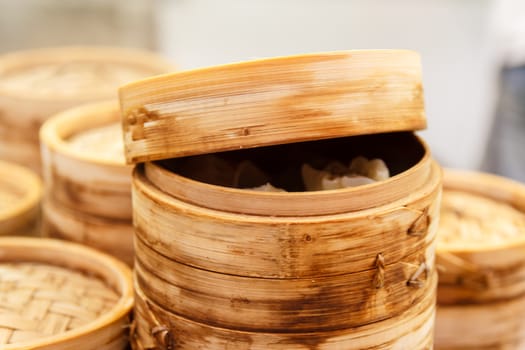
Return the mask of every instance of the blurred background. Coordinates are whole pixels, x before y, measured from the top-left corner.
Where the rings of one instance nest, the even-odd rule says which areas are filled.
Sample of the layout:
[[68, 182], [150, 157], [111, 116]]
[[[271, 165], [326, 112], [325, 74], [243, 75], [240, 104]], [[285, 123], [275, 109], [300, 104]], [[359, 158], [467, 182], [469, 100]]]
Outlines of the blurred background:
[[262, 57], [328, 50], [382, 48], [405, 48], [419, 51], [422, 57], [428, 129], [421, 133], [430, 145], [435, 157], [445, 166], [485, 170], [502, 174], [525, 182], [525, 119], [523, 115], [525, 96], [525, 70], [521, 69], [525, 58], [525, 4], [523, 0], [327, 0], [86, 0], [0, 0], [0, 53], [28, 48], [80, 44], [118, 45], [152, 49], [160, 52], [183, 69]]

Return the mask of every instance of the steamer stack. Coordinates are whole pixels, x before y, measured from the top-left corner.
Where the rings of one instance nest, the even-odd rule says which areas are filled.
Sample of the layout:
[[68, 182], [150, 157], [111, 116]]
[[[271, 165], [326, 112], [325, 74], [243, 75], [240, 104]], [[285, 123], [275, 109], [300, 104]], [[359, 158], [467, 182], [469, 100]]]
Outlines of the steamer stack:
[[525, 349], [525, 254], [525, 186], [512, 180], [488, 174], [465, 171], [446, 169], [444, 179], [444, 189], [442, 213], [444, 219], [439, 231], [437, 262], [439, 268], [438, 307], [436, 326], [436, 349], [443, 350], [503, 349], [510, 350]]
[[[131, 339], [134, 349], [409, 349], [432, 349], [437, 278], [434, 261], [435, 240], [439, 214], [441, 173], [424, 142], [412, 133], [425, 127], [419, 56], [415, 52], [386, 50], [337, 52], [268, 59], [207, 68], [151, 78], [126, 85], [120, 91], [126, 157], [129, 163], [138, 163], [133, 172], [133, 216], [135, 232], [135, 332]], [[180, 164], [204, 154], [241, 155], [251, 160], [270, 159], [274, 170], [299, 159], [308, 160], [309, 150], [321, 152], [347, 162], [357, 154], [384, 159], [394, 176], [384, 181], [353, 188], [312, 192], [262, 192], [204, 183], [180, 172]]]

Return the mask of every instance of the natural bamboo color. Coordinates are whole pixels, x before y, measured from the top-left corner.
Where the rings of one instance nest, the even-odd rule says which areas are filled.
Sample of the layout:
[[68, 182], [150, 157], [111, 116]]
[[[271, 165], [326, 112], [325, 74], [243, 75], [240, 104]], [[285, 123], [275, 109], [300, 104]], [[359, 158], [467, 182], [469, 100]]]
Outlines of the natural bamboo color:
[[[135, 349], [201, 348], [212, 349], [431, 349], [435, 286], [434, 243], [438, 222], [441, 185], [441, 173], [425, 145], [411, 134], [404, 133], [394, 136], [401, 148], [411, 149], [414, 154], [397, 152], [397, 158], [386, 157], [394, 164], [409, 159], [410, 168], [396, 171], [391, 180], [351, 189], [305, 193], [284, 192], [271, 194], [273, 206], [248, 204], [269, 195], [261, 192], [221, 187], [192, 180], [173, 172], [175, 161], [138, 165], [133, 172], [133, 201], [136, 257], [135, 264], [135, 283], [137, 296]], [[341, 201], [334, 214], [325, 210], [331, 204], [330, 195], [346, 197], [347, 203]], [[395, 187], [406, 183], [405, 177], [415, 179], [410, 190]], [[308, 195], [311, 205], [291, 203]], [[181, 189], [173, 185], [173, 181], [191, 184]], [[335, 147], [344, 149], [345, 140], [339, 140]], [[232, 203], [227, 200], [232, 193], [238, 195]], [[294, 215], [302, 205], [305, 210], [299, 215]], [[389, 201], [378, 195], [386, 191]], [[212, 192], [209, 203], [203, 200]]]
[[98, 140], [96, 144], [86, 142], [82, 145], [74, 144], [70, 139], [104, 127], [110, 126], [120, 121], [118, 103], [110, 101], [89, 104], [67, 110], [52, 117], [43, 124], [40, 133], [44, 181], [46, 186], [46, 198], [60, 205], [76, 211], [111, 219], [126, 219], [131, 220], [131, 196], [130, 181], [131, 167], [125, 165], [123, 153], [119, 159], [118, 154], [109, 159], [107, 154], [122, 144], [122, 136], [117, 133], [113, 137], [106, 140]]
[[5, 54], [0, 57], [0, 158], [23, 164], [40, 173], [40, 158], [38, 132], [41, 125], [48, 117], [68, 108], [88, 102], [116, 98], [116, 90], [121, 84], [152, 75], [172, 71], [173, 67], [161, 58], [151, 53], [132, 49], [101, 47], [66, 47], [62, 48], [41, 49]]
[[[439, 215], [439, 199], [441, 175], [438, 166], [428, 157], [430, 170], [428, 176], [419, 188], [412, 187], [409, 194], [392, 202], [370, 208], [366, 198], [378, 198], [375, 193], [382, 193], [384, 187], [388, 188], [390, 184], [378, 184], [370, 193], [366, 188], [346, 191], [348, 202], [365, 203], [366, 208], [340, 214], [280, 217], [269, 211], [267, 216], [238, 214], [201, 207], [171, 196], [157, 188], [145, 175], [142, 165], [134, 170], [133, 194], [134, 223], [136, 236], [156, 251], [181, 263], [212, 271], [235, 275], [274, 278], [300, 278], [333, 275], [367, 270], [373, 267], [378, 253], [383, 253], [386, 262], [394, 262], [405, 256], [422, 251], [434, 239]], [[322, 208], [330, 205], [329, 196], [321, 191], [309, 193], [313, 206]], [[285, 208], [294, 198], [294, 193], [280, 193], [280, 202]], [[256, 201], [266, 193], [253, 193], [252, 201]], [[206, 192], [206, 187], [202, 186], [201, 190]]]
[[436, 324], [436, 349], [522, 349], [525, 345], [525, 324], [522, 315], [525, 310], [525, 257], [523, 253], [525, 246], [525, 186], [505, 178], [487, 174], [453, 170], [445, 170], [442, 214], [443, 220], [438, 233], [437, 261], [439, 272], [438, 301], [439, 305]]
[[115, 256], [132, 265], [133, 260], [133, 232], [131, 218], [131, 167], [125, 165], [123, 150], [123, 143], [119, 125], [120, 116], [117, 101], [108, 101], [89, 104], [70, 109], [53, 116], [44, 123], [40, 132], [44, 181], [46, 189], [45, 194], [43, 222], [43, 232], [46, 236], [71, 240], [102, 250]]
[[50, 350], [91, 349], [120, 350], [126, 349], [128, 318], [133, 301], [130, 269], [118, 261], [95, 251], [75, 244], [55, 240], [0, 237], [0, 347], [4, 350], [18, 350], [27, 349]]
[[43, 215], [42, 232], [43, 236], [68, 240], [92, 247], [105, 252], [116, 257], [131, 266], [134, 260], [133, 239], [133, 227], [130, 221], [126, 220], [113, 220], [82, 213], [57, 205], [50, 201], [44, 201], [43, 206]]
[[419, 55], [415, 52], [399, 50], [363, 50], [334, 52], [265, 59], [206, 68], [155, 77], [128, 84], [120, 89], [120, 94], [127, 162], [138, 162], [253, 147], [366, 134], [423, 129], [426, 124], [424, 112]]
[[33, 235], [38, 234], [39, 230], [40, 216], [40, 203], [42, 195], [42, 184], [36, 174], [25, 168], [8, 162], [0, 161], [0, 235]]
[[[326, 349], [367, 350], [406, 349], [429, 350], [433, 349], [433, 327], [435, 312], [435, 289], [422, 300], [401, 314], [384, 321], [349, 329], [321, 332], [297, 333], [286, 331], [277, 333], [241, 331], [212, 326], [194, 321], [168, 311], [146, 297], [139, 286], [135, 284], [135, 332], [131, 339], [134, 350], [159, 349], [157, 350], [176, 349], [184, 350], [195, 349], [220, 350], [224, 349], [239, 350], [303, 350], [307, 349], [318, 350]], [[437, 283], [434, 275], [431, 283]]]
[[143, 292], [145, 297], [175, 314], [212, 326], [255, 332], [317, 332], [351, 328], [384, 320], [397, 316], [433, 293], [435, 286], [431, 280], [433, 274], [435, 244], [429, 245], [425, 251], [410, 255], [392, 263], [387, 261], [373, 269], [355, 273], [299, 279], [268, 279], [229, 275], [193, 268], [169, 259], [156, 252], [137, 239], [135, 268], [136, 282]]

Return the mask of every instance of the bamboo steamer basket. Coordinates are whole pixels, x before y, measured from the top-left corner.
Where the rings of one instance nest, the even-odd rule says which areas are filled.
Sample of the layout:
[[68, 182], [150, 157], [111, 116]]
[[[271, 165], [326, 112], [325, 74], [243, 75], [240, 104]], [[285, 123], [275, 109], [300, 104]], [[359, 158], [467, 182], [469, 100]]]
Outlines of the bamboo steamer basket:
[[5, 54], [0, 57], [0, 140], [0, 158], [25, 165], [40, 173], [40, 157], [38, 133], [40, 126], [48, 117], [61, 111], [87, 102], [115, 98], [117, 86], [139, 78], [171, 71], [173, 67], [161, 58], [151, 53], [132, 49], [104, 47], [64, 47], [60, 48], [39, 49]]
[[[129, 162], [145, 162], [134, 168], [132, 184], [133, 218], [135, 228], [137, 313], [134, 346], [138, 349], [198, 348], [217, 349], [406, 349], [431, 349], [435, 292], [434, 245], [439, 213], [441, 173], [424, 142], [411, 132], [425, 126], [418, 55], [408, 51], [352, 51], [276, 58], [215, 67], [150, 78], [121, 87], [120, 94], [126, 157]], [[367, 157], [381, 157], [392, 167], [393, 176], [388, 180], [354, 188], [311, 192], [265, 192], [233, 188], [199, 181], [181, 171], [181, 163], [207, 153], [274, 161], [277, 169], [293, 154], [306, 159], [310, 151], [318, 149], [339, 159], [364, 149]]]
[[[439, 230], [437, 250], [437, 262], [439, 270], [438, 307], [436, 326], [436, 349], [525, 349], [525, 323], [522, 316], [525, 312], [525, 186], [511, 180], [488, 174], [447, 169], [444, 178], [444, 198], [443, 215], [454, 215], [455, 221], [446, 220]], [[501, 211], [497, 206], [512, 208], [514, 218], [500, 215]], [[474, 229], [479, 230], [467, 240], [453, 237], [464, 230], [470, 235]], [[515, 227], [513, 235], [504, 235], [508, 226]], [[476, 222], [476, 226], [467, 226], [469, 221]], [[488, 202], [492, 207], [485, 207], [483, 203]]]
[[[46, 186], [43, 229], [45, 235], [53, 237], [66, 239], [86, 244], [116, 256], [130, 264], [133, 260], [133, 231], [131, 219], [131, 167], [126, 165], [123, 152], [122, 136], [118, 134], [120, 117], [118, 104], [113, 101], [88, 104], [70, 109], [53, 116], [44, 123], [40, 132], [44, 181]], [[92, 139], [73, 140], [83, 135], [96, 138]]]
[[14, 237], [2, 237], [0, 241], [0, 277], [2, 281], [0, 291], [0, 347], [6, 350], [39, 349], [65, 350], [74, 349], [105, 349], [110, 350], [125, 349], [128, 342], [127, 328], [133, 300], [130, 270], [125, 265], [110, 257], [79, 245], [58, 240]]
[[40, 203], [42, 195], [42, 184], [38, 176], [29, 170], [21, 166], [7, 162], [0, 161], [0, 236], [5, 235], [35, 235], [39, 233], [40, 213]]

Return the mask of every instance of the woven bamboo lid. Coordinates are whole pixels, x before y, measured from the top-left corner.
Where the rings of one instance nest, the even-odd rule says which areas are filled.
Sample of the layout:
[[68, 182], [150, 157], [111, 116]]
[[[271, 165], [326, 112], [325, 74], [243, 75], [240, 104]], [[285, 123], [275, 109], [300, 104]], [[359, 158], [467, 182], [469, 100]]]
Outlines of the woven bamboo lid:
[[438, 241], [438, 250], [455, 252], [494, 251], [507, 249], [518, 246], [525, 246], [525, 186], [509, 179], [489, 174], [447, 169], [444, 173], [444, 187]]
[[71, 100], [89, 101], [96, 99], [106, 99], [113, 95], [116, 86], [147, 76], [172, 71], [173, 66], [160, 57], [150, 52], [134, 49], [110, 47], [79, 47], [65, 47], [38, 49], [9, 53], [0, 56], [0, 96], [12, 97], [30, 101], [65, 102]]
[[0, 235], [17, 233], [38, 215], [39, 206], [42, 194], [42, 183], [35, 173], [21, 166], [7, 162], [0, 161]]
[[103, 347], [105, 349], [124, 349], [127, 339], [125, 327], [129, 321], [127, 317], [133, 302], [130, 270], [117, 260], [86, 247], [58, 240], [27, 238], [5, 238], [0, 238], [0, 348], [5, 350], [20, 349], [94, 349]]
[[130, 163], [270, 145], [385, 132], [418, 130], [426, 127], [422, 89], [420, 58], [416, 52], [401, 50], [364, 50], [321, 53], [264, 59], [218, 66], [153, 77], [123, 86], [120, 90], [126, 157]]

